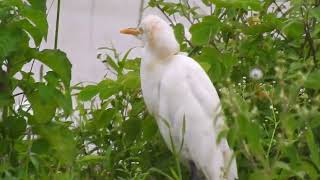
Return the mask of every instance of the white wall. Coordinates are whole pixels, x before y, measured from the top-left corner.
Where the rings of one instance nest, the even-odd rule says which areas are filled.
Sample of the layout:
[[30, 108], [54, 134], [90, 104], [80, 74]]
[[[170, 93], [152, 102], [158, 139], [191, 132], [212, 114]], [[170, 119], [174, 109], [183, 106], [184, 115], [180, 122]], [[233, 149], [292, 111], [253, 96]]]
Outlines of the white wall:
[[[120, 52], [124, 52], [130, 48], [139, 45], [138, 41], [131, 37], [126, 36], [119, 34], [119, 29], [126, 27], [134, 27], [137, 25], [139, 16], [140, 0], [61, 0], [61, 10], [59, 36], [58, 48], [66, 52], [73, 66], [72, 73], [72, 80], [73, 84], [80, 82], [90, 81], [99, 82], [106, 73], [106, 69], [102, 63], [96, 59], [97, 53], [97, 48], [110, 45], [112, 41], [114, 45]], [[43, 46], [43, 48], [53, 48], [56, 14], [56, 8], [57, 0], [47, 0], [47, 5], [49, 13], [48, 17], [49, 27], [49, 36], [47, 42]], [[143, 13], [145, 14], [159, 14], [160, 12], [155, 9], [153, 10], [149, 9]], [[133, 56], [140, 55], [141, 49], [135, 49], [132, 54]], [[50, 8], [52, 2], [54, 2], [52, 7]], [[145, 0], [146, 4], [149, 0]], [[199, 5], [202, 3], [196, 3]]]
[[[121, 52], [122, 52], [138, 43], [135, 39], [131, 38], [125, 37], [119, 33], [119, 29], [128, 26], [136, 26], [138, 20], [140, 0], [61, 0], [61, 10], [58, 48], [66, 52], [73, 66], [72, 73], [73, 77], [72, 82], [74, 83], [86, 81], [92, 81], [97, 82], [101, 80], [106, 73], [106, 69], [100, 61], [96, 59], [97, 53], [97, 48], [110, 45], [112, 41], [114, 45]], [[54, 42], [54, 36], [56, 13], [56, 0], [51, 8], [50, 7], [52, 0], [47, 0], [47, 5], [49, 13], [48, 19], [49, 23], [49, 34], [47, 42], [43, 47], [46, 48], [53, 48]]]

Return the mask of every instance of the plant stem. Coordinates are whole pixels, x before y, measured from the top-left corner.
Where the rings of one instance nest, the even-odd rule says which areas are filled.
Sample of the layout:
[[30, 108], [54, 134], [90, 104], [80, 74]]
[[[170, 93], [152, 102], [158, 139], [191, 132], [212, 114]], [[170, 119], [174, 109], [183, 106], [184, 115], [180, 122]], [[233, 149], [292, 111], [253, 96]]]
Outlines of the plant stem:
[[139, 26], [141, 22], [143, 16], [144, 6], [144, 2], [146, 1], [142, 0], [141, 0], [140, 5], [139, 12], [138, 25]]
[[269, 143], [266, 157], [269, 163], [269, 157], [272, 145], [272, 143], [274, 139], [277, 128], [279, 124], [279, 120], [278, 122], [277, 120], [273, 106], [273, 102], [270, 96], [269, 99], [269, 100], [272, 106], [272, 112], [274, 124], [274, 127], [271, 138]]
[[55, 36], [54, 49], [57, 49], [58, 44], [59, 30], [60, 13], [61, 1], [61, 0], [58, 0], [57, 3], [57, 10], [56, 19], [55, 32]]

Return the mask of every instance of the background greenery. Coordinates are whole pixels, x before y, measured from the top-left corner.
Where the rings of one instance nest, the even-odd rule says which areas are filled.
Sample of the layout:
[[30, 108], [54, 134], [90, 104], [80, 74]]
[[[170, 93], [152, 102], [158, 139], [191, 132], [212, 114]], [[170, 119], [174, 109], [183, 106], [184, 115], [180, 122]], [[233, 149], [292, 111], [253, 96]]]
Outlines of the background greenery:
[[[114, 48], [101, 48], [106, 52], [98, 56], [109, 69], [108, 76], [97, 84], [82, 84], [70, 85], [71, 73], [71, 65], [65, 53], [58, 50], [39, 50], [40, 41], [46, 38], [48, 29], [45, 1], [41, 0], [6, 0], [0, 2], [0, 179], [188, 179], [188, 170], [176, 162], [177, 158], [168, 151], [157, 129], [155, 122], [146, 111], [140, 90], [139, 73], [140, 58], [128, 59], [129, 51], [121, 55]], [[225, 119], [229, 127], [221, 136], [227, 136], [230, 144], [236, 152], [240, 179], [320, 179], [320, 69], [320, 0], [291, 0], [279, 2], [272, 0], [201, 0], [210, 11], [209, 15], [202, 15], [198, 7], [192, 7], [187, 0], [182, 0], [176, 3], [159, 0], [149, 0], [149, 8], [158, 8], [172, 25], [182, 50], [187, 52], [205, 68], [220, 94], [224, 109]], [[184, 26], [175, 20], [179, 17], [185, 19], [192, 35], [190, 41], [185, 37]], [[34, 76], [33, 65], [36, 61], [51, 70], [45, 71], [41, 67], [39, 76]], [[32, 64], [30, 71], [23, 71], [22, 67], [27, 63]]]

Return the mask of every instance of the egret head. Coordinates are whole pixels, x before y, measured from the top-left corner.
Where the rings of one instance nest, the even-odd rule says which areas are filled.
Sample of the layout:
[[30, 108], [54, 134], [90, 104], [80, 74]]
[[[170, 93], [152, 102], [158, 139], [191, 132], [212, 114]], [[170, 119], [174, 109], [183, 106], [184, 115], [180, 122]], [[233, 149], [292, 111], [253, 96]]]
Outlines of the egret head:
[[153, 55], [160, 58], [165, 58], [169, 56], [173, 55], [179, 52], [180, 51], [178, 42], [177, 41], [174, 34], [173, 30], [170, 26], [169, 24], [159, 17], [154, 15], [149, 15], [143, 19], [139, 27], [137, 28], [132, 28], [122, 29], [120, 32], [124, 34], [128, 34], [133, 35], [139, 39], [142, 40], [147, 51]]

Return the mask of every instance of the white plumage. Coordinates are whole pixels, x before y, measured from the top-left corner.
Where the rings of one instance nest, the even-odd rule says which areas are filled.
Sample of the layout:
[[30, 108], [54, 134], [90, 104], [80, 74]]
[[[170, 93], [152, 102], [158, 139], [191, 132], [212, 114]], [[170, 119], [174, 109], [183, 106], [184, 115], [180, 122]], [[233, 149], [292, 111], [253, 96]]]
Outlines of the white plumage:
[[[161, 133], [168, 147], [172, 150], [171, 144], [173, 143], [175, 147], [174, 149], [179, 150], [183, 142], [183, 144], [180, 154], [183, 162], [193, 162], [198, 170], [200, 170], [208, 180], [216, 180], [225, 179], [232, 180], [237, 178], [237, 170], [235, 158], [233, 158], [232, 151], [229, 147], [226, 139], [224, 137], [217, 143], [217, 138], [224, 125], [224, 122], [221, 115], [221, 109], [219, 97], [213, 85], [205, 72], [198, 63], [191, 58], [179, 53], [179, 45], [176, 40], [172, 28], [162, 19], [151, 14], [142, 20], [141, 27], [137, 29], [133, 28], [125, 29], [120, 32], [134, 35], [143, 41], [145, 53], [141, 63], [141, 79], [142, 91], [145, 102], [149, 112], [155, 117]], [[185, 127], [185, 133], [182, 132]]]

